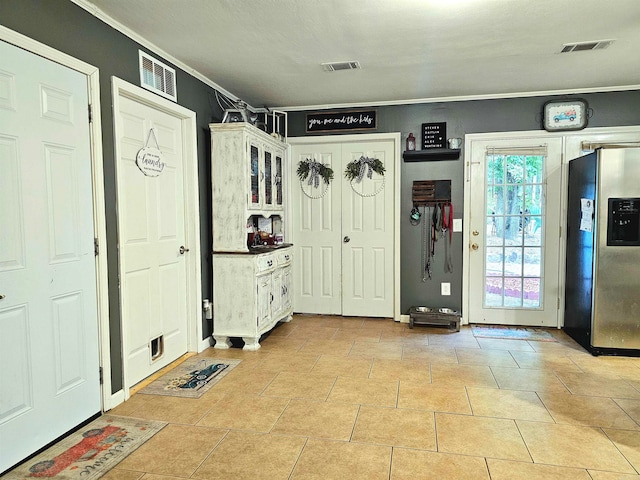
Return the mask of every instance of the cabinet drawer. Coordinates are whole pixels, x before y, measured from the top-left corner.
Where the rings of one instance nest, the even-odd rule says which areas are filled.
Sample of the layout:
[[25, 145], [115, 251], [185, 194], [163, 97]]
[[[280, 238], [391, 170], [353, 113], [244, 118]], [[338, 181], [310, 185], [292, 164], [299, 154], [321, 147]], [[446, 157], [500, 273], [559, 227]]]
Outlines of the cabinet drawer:
[[264, 272], [269, 270], [275, 268], [277, 264], [277, 259], [274, 253], [269, 253], [267, 254], [262, 254], [258, 255], [256, 259], [257, 271], [260, 272]]
[[279, 266], [290, 264], [292, 260], [292, 250], [290, 249], [285, 249], [287, 250], [281, 252], [277, 252], [277, 262]]

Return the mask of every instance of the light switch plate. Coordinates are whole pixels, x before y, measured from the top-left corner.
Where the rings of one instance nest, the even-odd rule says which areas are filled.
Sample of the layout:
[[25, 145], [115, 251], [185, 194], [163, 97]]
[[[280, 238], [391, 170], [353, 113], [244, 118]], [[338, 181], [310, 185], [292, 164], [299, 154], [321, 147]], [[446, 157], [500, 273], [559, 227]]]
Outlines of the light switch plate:
[[441, 285], [441, 295], [446, 296], [451, 295], [450, 284], [449, 282], [442, 282]]
[[462, 219], [458, 218], [459, 219], [453, 219], [453, 232], [461, 232], [462, 230]]

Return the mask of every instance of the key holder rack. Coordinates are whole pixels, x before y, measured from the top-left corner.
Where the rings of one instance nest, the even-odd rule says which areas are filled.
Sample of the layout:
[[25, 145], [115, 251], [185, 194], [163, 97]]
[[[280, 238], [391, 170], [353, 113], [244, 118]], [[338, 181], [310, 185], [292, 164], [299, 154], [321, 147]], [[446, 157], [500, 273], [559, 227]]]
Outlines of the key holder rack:
[[414, 207], [429, 206], [434, 206], [438, 204], [451, 203], [451, 180], [425, 180], [421, 181], [414, 181], [412, 188], [412, 200]]

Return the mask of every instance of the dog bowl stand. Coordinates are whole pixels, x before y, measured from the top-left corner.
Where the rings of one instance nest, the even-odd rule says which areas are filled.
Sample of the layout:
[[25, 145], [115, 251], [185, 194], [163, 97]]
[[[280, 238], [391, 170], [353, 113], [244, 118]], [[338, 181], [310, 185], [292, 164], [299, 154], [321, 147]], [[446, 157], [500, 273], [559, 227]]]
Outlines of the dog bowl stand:
[[459, 332], [460, 330], [461, 314], [455, 311], [451, 313], [440, 312], [440, 309], [436, 308], [429, 309], [430, 311], [421, 310], [420, 307], [411, 307], [409, 312], [410, 318], [409, 328], [413, 328], [414, 324], [418, 325], [441, 326], [447, 326], [449, 330]]

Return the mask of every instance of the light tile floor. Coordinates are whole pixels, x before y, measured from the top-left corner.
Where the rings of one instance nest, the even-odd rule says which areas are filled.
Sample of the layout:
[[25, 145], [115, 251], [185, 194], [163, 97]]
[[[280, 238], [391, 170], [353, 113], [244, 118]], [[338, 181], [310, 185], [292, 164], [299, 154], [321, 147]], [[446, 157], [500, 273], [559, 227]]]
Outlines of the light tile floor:
[[301, 315], [275, 329], [256, 352], [208, 349], [200, 356], [242, 359], [241, 364], [198, 400], [136, 394], [110, 413], [166, 421], [169, 425], [102, 478], [108, 480], [234, 479], [349, 480], [403, 479], [538, 480], [568, 479], [585, 480], [640, 479], [640, 358], [593, 357], [558, 329], [550, 331], [558, 342], [545, 342], [475, 338], [468, 326], [457, 332], [420, 326], [413, 328], [388, 320]]

